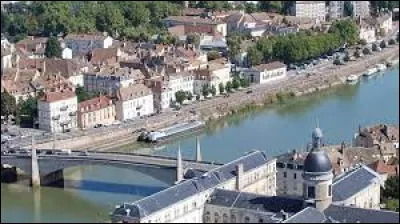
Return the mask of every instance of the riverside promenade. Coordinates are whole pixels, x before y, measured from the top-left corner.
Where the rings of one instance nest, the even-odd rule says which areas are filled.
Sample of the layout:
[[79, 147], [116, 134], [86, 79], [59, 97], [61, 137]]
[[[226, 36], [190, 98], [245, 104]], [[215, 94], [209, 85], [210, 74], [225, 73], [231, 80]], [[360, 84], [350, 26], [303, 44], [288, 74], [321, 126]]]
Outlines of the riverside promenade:
[[[259, 85], [255, 85], [248, 88], [252, 90], [251, 94], [246, 91], [240, 91], [230, 94], [230, 97], [217, 97], [204, 101], [197, 101], [190, 105], [183, 106], [179, 112], [172, 112], [164, 113], [117, 127], [109, 127], [93, 132], [77, 131], [73, 137], [63, 138], [61, 135], [57, 141], [57, 147], [61, 145], [67, 148], [76, 149], [105, 150], [111, 146], [122, 145], [135, 141], [139, 133], [133, 134], [134, 131], [143, 128], [150, 130], [162, 128], [172, 124], [176, 122], [198, 118], [205, 120], [216, 119], [230, 114], [247, 106], [261, 106], [270, 103], [268, 99], [276, 97], [276, 93], [289, 94], [297, 96], [339, 85], [344, 83], [347, 76], [353, 74], [360, 75], [369, 67], [379, 63], [385, 62], [390, 59], [398, 58], [399, 52], [399, 44], [386, 47], [382, 52], [375, 52], [371, 55], [367, 55], [355, 61], [351, 61], [344, 65], [332, 65], [328, 66], [322, 70], [315, 70], [313, 75], [307, 77], [306, 75], [298, 75], [285, 79], [278, 83]], [[51, 140], [36, 143], [38, 148], [51, 148], [53, 144]], [[196, 111], [196, 116], [191, 112]]]

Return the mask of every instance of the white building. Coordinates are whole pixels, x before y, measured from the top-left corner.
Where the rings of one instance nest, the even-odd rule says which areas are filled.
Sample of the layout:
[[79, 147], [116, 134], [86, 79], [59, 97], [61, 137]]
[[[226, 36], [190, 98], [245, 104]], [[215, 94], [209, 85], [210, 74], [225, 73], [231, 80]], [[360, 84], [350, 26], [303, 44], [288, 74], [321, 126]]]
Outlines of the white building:
[[248, 79], [251, 83], [262, 84], [268, 83], [268, 82], [281, 79], [286, 77], [286, 74], [287, 66], [283, 63], [277, 61], [266, 64], [262, 64], [248, 69], [243, 70], [243, 76]]
[[374, 26], [369, 26], [371, 25], [363, 24], [365, 25], [361, 25], [359, 32], [359, 39], [361, 40], [365, 40], [368, 44], [376, 42], [377, 38], [376, 37], [376, 30]]
[[149, 115], [154, 113], [153, 96], [152, 90], [148, 88], [142, 84], [137, 84], [135, 85], [131, 85], [127, 87], [120, 88], [117, 94], [117, 99], [115, 107], [116, 112], [116, 116], [118, 120], [123, 121], [129, 119], [134, 119], [143, 116]]
[[369, 16], [370, 16], [370, 1], [351, 1], [351, 3], [353, 7], [353, 17], [356, 18], [365, 18]]
[[326, 10], [325, 1], [296, 1], [295, 5], [294, 6], [294, 15], [297, 17], [307, 17], [318, 20], [320, 22], [326, 21], [325, 20], [326, 14]]
[[393, 28], [392, 17], [392, 13], [385, 13], [387, 14], [383, 14], [378, 17], [377, 20], [379, 28], [379, 32], [385, 32], [380, 36], [384, 36], [384, 35], [389, 33]]
[[109, 36], [101, 35], [90, 35], [78, 34], [80, 35], [72, 34], [67, 35], [64, 40], [67, 47], [71, 49], [74, 56], [83, 53], [87, 53], [97, 48], [108, 48], [112, 46], [113, 42], [113, 38]]
[[77, 101], [77, 97], [72, 89], [54, 90], [54, 89], [50, 91], [45, 93], [43, 97], [38, 100], [38, 108], [39, 128], [46, 131], [53, 132], [63, 132], [77, 128], [77, 119], [76, 115], [78, 102]]
[[208, 85], [210, 87], [214, 86], [216, 89], [216, 95], [219, 95], [219, 84], [221, 83], [225, 86], [228, 81], [231, 81], [231, 74], [230, 76], [231, 69], [230, 64], [226, 63], [227, 64], [219, 63], [209, 63], [206, 69], [202, 69], [194, 71], [195, 73], [194, 89], [194, 93], [197, 95], [202, 95], [202, 90], [204, 85]]
[[72, 59], [72, 49], [68, 48], [64, 48], [62, 51], [62, 58], [65, 59]]

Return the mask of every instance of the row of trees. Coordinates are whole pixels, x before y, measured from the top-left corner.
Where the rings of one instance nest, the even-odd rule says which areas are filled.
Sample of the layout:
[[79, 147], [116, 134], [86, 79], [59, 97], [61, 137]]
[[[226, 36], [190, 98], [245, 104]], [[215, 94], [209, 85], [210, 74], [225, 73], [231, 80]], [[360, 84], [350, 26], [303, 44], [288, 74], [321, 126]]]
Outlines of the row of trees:
[[166, 17], [172, 15], [180, 15], [182, 6], [180, 2], [146, 1], [141, 2], [139, 1], [82, 1], [77, 2], [67, 1], [62, 1], [58, 2], [52, 1], [33, 1], [25, 7], [27, 11], [18, 13], [10, 12], [1, 12], [1, 30], [11, 36], [19, 36], [22, 38], [27, 35], [48, 36], [71, 33], [89, 33], [98, 31], [103, 32], [107, 32], [113, 36], [120, 36], [128, 38], [147, 38], [156, 33], [164, 32], [162, 20]]
[[38, 114], [37, 103], [37, 99], [33, 97], [29, 97], [28, 99], [20, 101], [17, 105], [14, 97], [6, 92], [2, 92], [1, 95], [1, 116], [3, 116], [8, 120], [10, 116], [14, 116], [17, 124], [20, 124], [33, 125], [36, 120], [37, 122]]
[[345, 44], [352, 45], [356, 44], [358, 41], [358, 36], [356, 24], [350, 20], [342, 20], [344, 21], [339, 21], [333, 24], [328, 33], [321, 33], [301, 32], [282, 37], [265, 37], [260, 39], [255, 46], [248, 48], [248, 57], [249, 61], [252, 66], [262, 63], [267, 63], [271, 61], [278, 60], [282, 61], [288, 64], [291, 63], [299, 63], [311, 59], [319, 57], [322, 55], [331, 53]]

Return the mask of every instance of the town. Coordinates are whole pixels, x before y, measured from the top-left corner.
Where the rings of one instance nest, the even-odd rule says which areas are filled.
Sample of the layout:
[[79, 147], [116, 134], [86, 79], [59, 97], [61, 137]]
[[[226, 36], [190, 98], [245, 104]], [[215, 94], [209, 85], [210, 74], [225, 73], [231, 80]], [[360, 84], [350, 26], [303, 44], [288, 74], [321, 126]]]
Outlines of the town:
[[[34, 157], [32, 148], [38, 149], [38, 156], [83, 156], [98, 155], [92, 160], [107, 159], [98, 154], [143, 137], [156, 141], [156, 137], [178, 132], [179, 127], [197, 128], [214, 119], [220, 119], [244, 108], [272, 104], [337, 86], [357, 83], [363, 77], [369, 77], [398, 65], [399, 43], [399, 7], [396, 1], [146, 1], [87, 1], [81, 2], [1, 1], [1, 142], [2, 158], [21, 153]], [[203, 197], [190, 213], [187, 204], [185, 215], [164, 216], [164, 208], [182, 203], [151, 207], [144, 198], [136, 204], [120, 206], [112, 216], [113, 221], [144, 222], [185, 222], [194, 217], [196, 222], [301, 222], [307, 215], [326, 218], [312, 222], [345, 222], [351, 218], [345, 215], [355, 211], [345, 210], [345, 206], [373, 209], [381, 209], [381, 198], [392, 207], [392, 196], [381, 197], [379, 193], [386, 180], [398, 179], [398, 128], [381, 124], [364, 130], [360, 127], [353, 147], [348, 148], [344, 142], [339, 146], [323, 146], [316, 143], [305, 153], [294, 151], [274, 158], [255, 152], [223, 165], [200, 163], [200, 151], [194, 165], [182, 168], [180, 154], [176, 158], [177, 179], [170, 191], [175, 194], [187, 189], [185, 201]], [[275, 203], [299, 203], [298, 208], [264, 208], [263, 213], [257, 208], [244, 205], [254, 217], [223, 213], [224, 209], [238, 205], [234, 202], [223, 202], [223, 197], [256, 197], [252, 194], [262, 194], [265, 200], [283, 200]], [[344, 196], [331, 185], [351, 177], [358, 178], [370, 177], [367, 183]], [[280, 195], [304, 196], [309, 199], [289, 202], [289, 198], [271, 199]], [[150, 158], [143, 158], [153, 165], [170, 164], [172, 158], [161, 158], [155, 162]], [[318, 164], [319, 152], [322, 148], [329, 160], [330, 164]], [[315, 180], [313, 176], [317, 165], [323, 166], [325, 174]], [[392, 215], [398, 219], [398, 213], [387, 215], [388, 220], [379, 219], [383, 214], [376, 213], [376, 222], [391, 222]], [[226, 173], [244, 172], [243, 177], [218, 177]], [[343, 197], [331, 207], [332, 192]], [[254, 181], [248, 173], [253, 169], [261, 169]], [[322, 136], [318, 127], [313, 134], [313, 140], [318, 141]], [[314, 193], [304, 192], [302, 183], [310, 187], [314, 184]], [[312, 164], [309, 172], [303, 169], [309, 156]], [[233, 189], [250, 195], [234, 195]], [[329, 191], [329, 197], [318, 195], [325, 190]], [[370, 215], [364, 219], [355, 218], [354, 222], [372, 219]], [[320, 209], [317, 197], [324, 197], [322, 204]], [[365, 196], [363, 190], [377, 193]], [[163, 191], [153, 197], [165, 197]], [[201, 178], [209, 172], [211, 179]], [[213, 210], [221, 212], [211, 218]], [[334, 177], [327, 175], [332, 170]], [[378, 185], [369, 185], [376, 180]], [[187, 170], [193, 168], [190, 176]]]

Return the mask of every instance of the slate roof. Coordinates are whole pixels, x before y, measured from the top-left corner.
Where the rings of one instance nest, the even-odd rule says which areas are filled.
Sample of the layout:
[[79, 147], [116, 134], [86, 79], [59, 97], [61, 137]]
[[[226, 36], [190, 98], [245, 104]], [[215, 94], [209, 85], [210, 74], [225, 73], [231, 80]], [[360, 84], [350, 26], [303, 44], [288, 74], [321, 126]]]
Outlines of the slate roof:
[[220, 189], [216, 189], [210, 197], [211, 200], [206, 204], [235, 208], [253, 210], [257, 211], [273, 213], [278, 213], [282, 211], [292, 214], [296, 213], [300, 211], [304, 208], [306, 204], [302, 198], [296, 198], [276, 196], [267, 196], [258, 194], [243, 192], [233, 191]]
[[284, 223], [324, 223], [326, 220], [326, 218], [324, 214], [317, 209], [312, 207], [308, 207], [306, 208], [294, 215], [290, 217], [286, 220], [282, 222]]
[[354, 223], [358, 222], [363, 223], [399, 223], [399, 213], [383, 210], [365, 209], [353, 207], [340, 206], [336, 205], [332, 205], [325, 209], [324, 212], [325, 216], [329, 219], [343, 223]]
[[370, 185], [375, 181], [379, 181], [379, 175], [369, 168], [363, 165], [360, 167], [343, 174], [339, 176], [333, 180], [333, 190], [332, 188], [333, 194], [333, 202], [342, 201], [346, 200]]
[[126, 216], [126, 209], [131, 209], [130, 216], [132, 218], [142, 218], [147, 216], [188, 198], [198, 193], [214, 187], [227, 180], [235, 177], [235, 173], [236, 165], [243, 164], [243, 171], [246, 172], [267, 163], [267, 159], [264, 153], [257, 151], [255, 151], [229, 163], [204, 174], [199, 178], [184, 181], [163, 191], [157, 193], [130, 204], [126, 203], [122, 206], [114, 211], [113, 215], [120, 216]]

